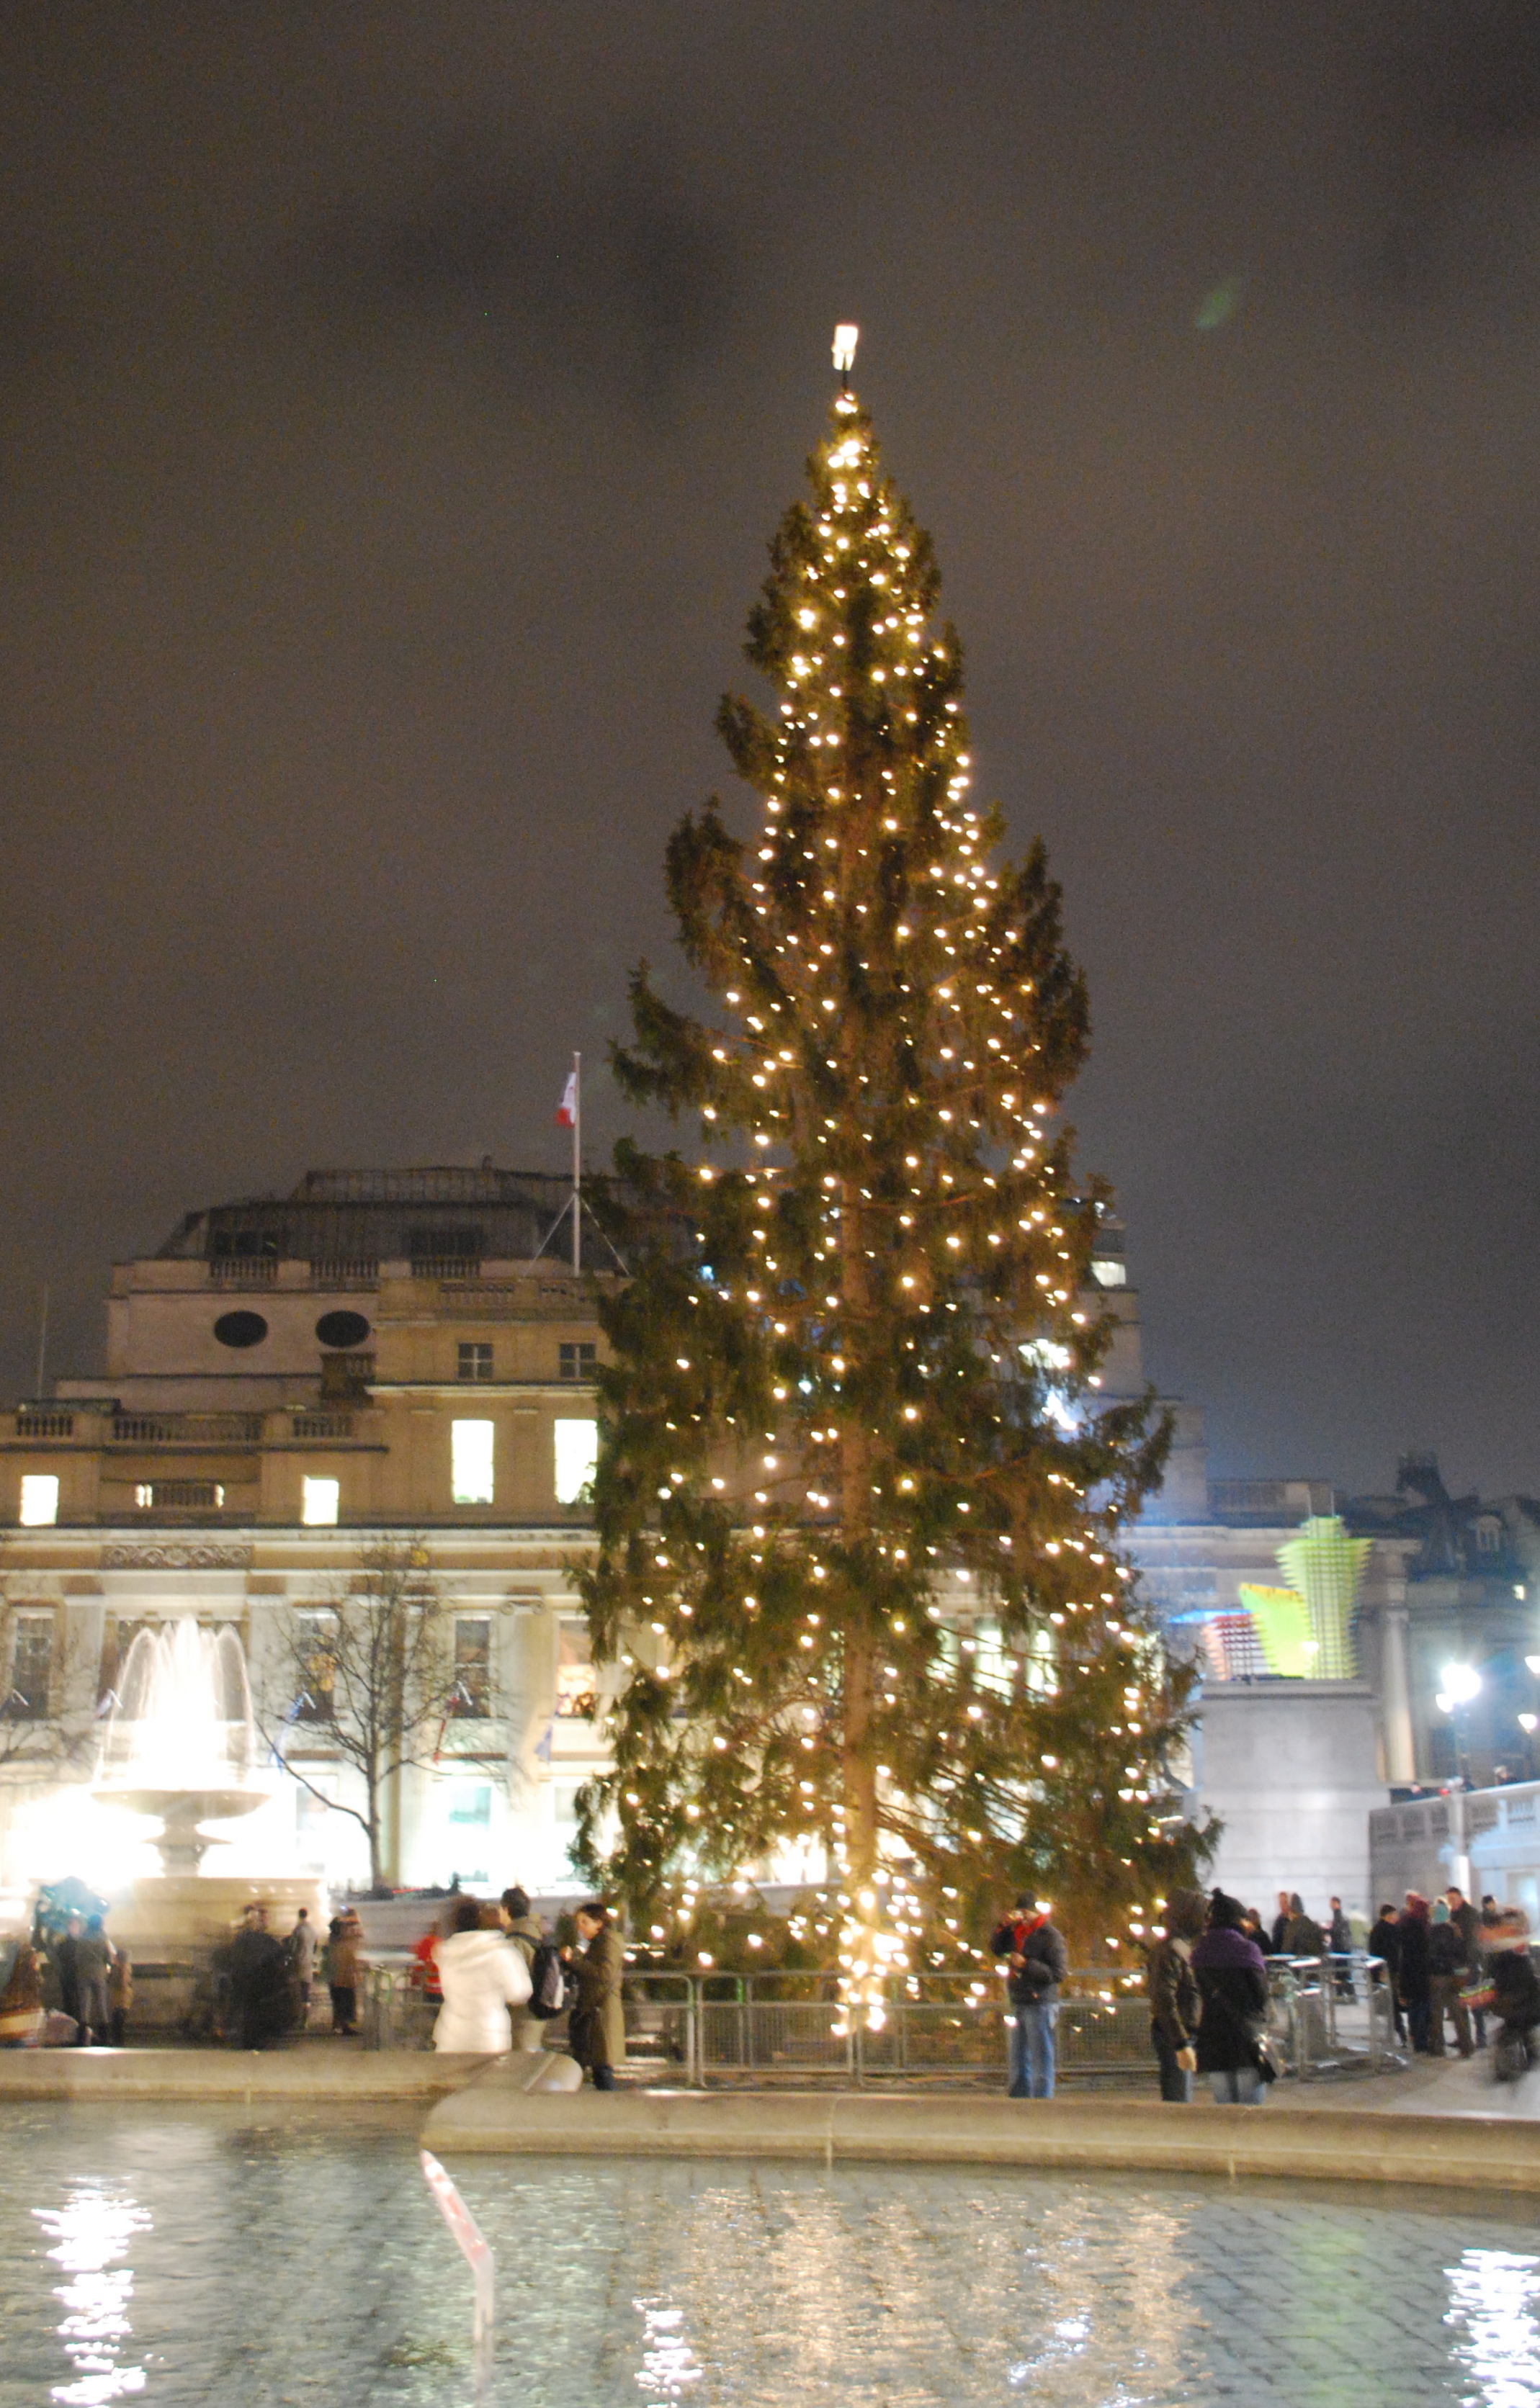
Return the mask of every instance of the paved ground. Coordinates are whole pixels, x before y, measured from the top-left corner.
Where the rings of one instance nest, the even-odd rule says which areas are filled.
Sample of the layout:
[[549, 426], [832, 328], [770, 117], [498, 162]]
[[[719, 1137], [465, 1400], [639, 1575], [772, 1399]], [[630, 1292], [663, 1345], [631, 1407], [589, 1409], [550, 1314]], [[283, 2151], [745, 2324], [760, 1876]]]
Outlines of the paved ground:
[[1292, 2107], [1443, 2115], [1468, 2115], [1540, 2120], [1540, 2068], [1515, 2083], [1500, 2085], [1493, 2080], [1491, 2050], [1478, 2052], [1471, 2060], [1415, 2058], [1403, 2071], [1388, 2074], [1322, 2078], [1314, 2082], [1279, 2084], [1275, 2095]]

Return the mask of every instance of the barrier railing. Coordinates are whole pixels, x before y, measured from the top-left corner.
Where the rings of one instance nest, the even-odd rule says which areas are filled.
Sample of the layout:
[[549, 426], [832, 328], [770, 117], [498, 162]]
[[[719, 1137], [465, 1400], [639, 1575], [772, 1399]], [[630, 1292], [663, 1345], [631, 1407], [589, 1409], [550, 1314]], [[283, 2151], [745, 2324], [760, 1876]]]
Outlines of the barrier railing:
[[[833, 1976], [820, 1973], [727, 1974], [628, 1971], [624, 1985], [627, 2068], [689, 2086], [829, 2084], [856, 2088], [886, 2082], [996, 2086], [1004, 2073], [1010, 2005], [998, 1980], [936, 1975], [916, 1977], [888, 2001], [882, 2028], [843, 2028]], [[1380, 1960], [1358, 1954], [1328, 1959], [1270, 1959], [1270, 2032], [1285, 2071], [1302, 2081], [1356, 2071], [1377, 2071], [1399, 2064], [1390, 1994]], [[1142, 1975], [1095, 1968], [1072, 1970], [1061, 1986], [1056, 2042], [1059, 2075], [1074, 2083], [1153, 2078], [1150, 2014]], [[362, 2019], [367, 2048], [429, 2047], [438, 2003], [425, 2000], [405, 1967], [374, 1967], [367, 1978]], [[541, 2044], [558, 2049], [566, 2044], [566, 2018], [545, 2024]]]

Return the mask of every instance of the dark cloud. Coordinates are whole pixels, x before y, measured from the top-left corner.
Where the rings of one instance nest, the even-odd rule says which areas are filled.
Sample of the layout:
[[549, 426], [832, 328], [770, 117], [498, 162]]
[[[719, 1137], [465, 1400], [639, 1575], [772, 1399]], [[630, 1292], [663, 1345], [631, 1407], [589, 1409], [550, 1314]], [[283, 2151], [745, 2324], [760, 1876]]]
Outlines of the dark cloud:
[[727, 335], [739, 289], [736, 239], [685, 183], [676, 160], [622, 124], [602, 152], [583, 160], [535, 155], [499, 159], [487, 140], [458, 146], [429, 166], [417, 188], [383, 214], [366, 206], [337, 208], [295, 250], [300, 274], [319, 306], [391, 338], [404, 334], [450, 350], [469, 368], [478, 361], [524, 388], [551, 366], [641, 404], [657, 404], [677, 391]]
[[[1540, 260], [1533, 11], [1404, 0], [1025, 6], [1015, 0], [623, 6], [52, 6], [25, 0], [0, 18], [0, 772], [6, 843], [0, 890], [0, 1340], [13, 1388], [31, 1380], [39, 1287], [51, 1284], [54, 1364], [95, 1359], [107, 1259], [152, 1243], [193, 1204], [289, 1183], [308, 1164], [497, 1157], [559, 1168], [552, 1109], [573, 1045], [597, 1063], [638, 953], [669, 958], [658, 873], [669, 824], [727, 773], [711, 731], [773, 527], [822, 420], [834, 319], [862, 322], [859, 376], [896, 473], [934, 536], [970, 659], [976, 759], [1018, 846], [1043, 830], [1092, 985], [1096, 1050], [1075, 1108], [1085, 1152], [1122, 1193], [1157, 1376], [1207, 1405], [1217, 1468], [1381, 1482], [1403, 1442], [1441, 1448], [1452, 1482], [1540, 1488], [1533, 1411], [1540, 1058], [1533, 968], [1540, 838], [1540, 521], [1532, 454]], [[587, 1125], [606, 1143], [623, 1116], [596, 1077]]]

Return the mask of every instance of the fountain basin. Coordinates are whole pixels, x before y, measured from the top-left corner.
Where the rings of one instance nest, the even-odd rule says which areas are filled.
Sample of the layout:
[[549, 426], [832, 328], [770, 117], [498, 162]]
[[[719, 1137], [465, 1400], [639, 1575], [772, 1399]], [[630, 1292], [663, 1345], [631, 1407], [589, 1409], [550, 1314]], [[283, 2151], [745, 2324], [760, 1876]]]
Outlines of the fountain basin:
[[197, 1874], [204, 1855], [219, 1836], [205, 1833], [199, 1828], [204, 1822], [234, 1820], [268, 1803], [269, 1792], [247, 1787], [194, 1787], [122, 1786], [111, 1784], [95, 1788], [92, 1793], [96, 1801], [163, 1820], [162, 1834], [153, 1842], [167, 1874]]

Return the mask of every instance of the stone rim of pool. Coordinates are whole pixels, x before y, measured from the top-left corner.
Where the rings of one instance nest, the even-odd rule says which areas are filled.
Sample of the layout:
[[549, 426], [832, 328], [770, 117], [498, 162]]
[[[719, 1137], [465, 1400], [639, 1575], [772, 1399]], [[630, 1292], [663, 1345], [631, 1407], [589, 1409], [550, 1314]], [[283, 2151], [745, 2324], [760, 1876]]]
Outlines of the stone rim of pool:
[[1043, 2170], [1090, 2169], [1379, 2183], [1540, 2194], [1540, 2124], [1509, 2117], [1460, 2117], [1331, 2108], [1188, 2108], [1125, 2098], [1021, 2102], [979, 2094], [903, 2095], [665, 2091], [530, 2095], [516, 2086], [516, 2070], [500, 2064], [433, 2106], [423, 2127], [424, 2143], [439, 2154], [799, 2158], [824, 2161], [1002, 2165]]

